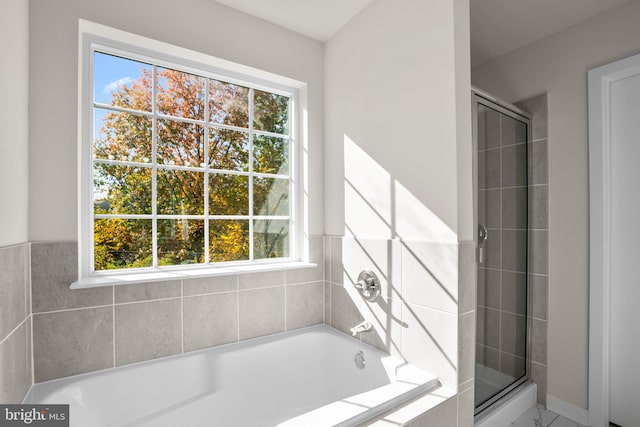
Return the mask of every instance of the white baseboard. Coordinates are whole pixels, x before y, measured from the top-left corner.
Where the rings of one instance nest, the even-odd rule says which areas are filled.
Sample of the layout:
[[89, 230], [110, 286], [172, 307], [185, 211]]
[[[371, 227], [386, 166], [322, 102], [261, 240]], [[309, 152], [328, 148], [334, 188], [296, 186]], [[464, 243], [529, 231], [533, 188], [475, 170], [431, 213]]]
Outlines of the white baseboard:
[[566, 402], [555, 397], [547, 394], [547, 408], [551, 411], [556, 413], [583, 425], [587, 426], [589, 421], [588, 411]]
[[524, 386], [513, 396], [487, 414], [483, 416], [475, 423], [475, 427], [503, 427], [509, 425], [523, 414], [530, 408], [536, 405], [537, 385], [530, 382]]

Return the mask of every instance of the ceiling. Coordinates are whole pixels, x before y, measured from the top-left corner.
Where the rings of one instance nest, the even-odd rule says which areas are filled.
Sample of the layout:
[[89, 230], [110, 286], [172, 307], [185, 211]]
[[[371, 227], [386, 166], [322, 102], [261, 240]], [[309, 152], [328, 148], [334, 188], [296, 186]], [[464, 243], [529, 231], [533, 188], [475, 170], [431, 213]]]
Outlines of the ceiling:
[[471, 54], [472, 66], [478, 65], [499, 56], [574, 25], [628, 1], [626, 0], [471, 0]]
[[334, 34], [363, 9], [370, 4], [372, 0], [213, 0], [227, 6], [271, 22], [278, 25], [322, 42], [326, 41], [331, 38]]
[[[473, 67], [569, 27], [615, 7], [630, 0], [470, 0], [471, 10], [471, 59]], [[268, 21], [293, 31], [323, 42], [328, 40], [356, 15], [369, 5], [373, 0], [212, 0], [224, 5]]]

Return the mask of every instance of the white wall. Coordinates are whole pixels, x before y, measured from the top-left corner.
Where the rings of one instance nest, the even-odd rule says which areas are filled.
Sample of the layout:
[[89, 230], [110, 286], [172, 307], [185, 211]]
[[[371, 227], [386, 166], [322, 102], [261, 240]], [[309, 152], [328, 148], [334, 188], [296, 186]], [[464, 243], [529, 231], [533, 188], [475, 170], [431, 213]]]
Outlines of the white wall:
[[[461, 151], [471, 166], [469, 69], [468, 60], [468, 1], [432, 0], [410, 0], [404, 1], [376, 0], [325, 45], [325, 138], [325, 232], [332, 235], [355, 235], [361, 237], [418, 239], [455, 242], [458, 238], [458, 182], [457, 143], [469, 146]], [[471, 209], [466, 205], [465, 239], [471, 235]], [[465, 181], [467, 197], [472, 198], [470, 172]], [[466, 49], [456, 57], [456, 43], [464, 47], [466, 33]]]
[[0, 138], [0, 158], [2, 162], [0, 169], [0, 246], [26, 242], [28, 238], [28, 127], [29, 61], [29, 0], [5, 0], [2, 4], [2, 11], [0, 15], [0, 40], [3, 40], [3, 65], [0, 69]]
[[[112, 0], [107, 2], [98, 0], [31, 0], [30, 27], [31, 46], [30, 51], [30, 135], [29, 240], [77, 240], [77, 93], [78, 19], [82, 18], [130, 32], [309, 83], [309, 182], [309, 230], [311, 234], [323, 234], [323, 184], [322, 180], [323, 148], [323, 44], [208, 0], [182, 0], [177, 3], [172, 0]], [[16, 37], [10, 31], [10, 40]]]
[[629, 2], [598, 16], [473, 69], [472, 80], [474, 84], [507, 101], [513, 102], [544, 92], [549, 92], [549, 191], [550, 227], [548, 355], [548, 394], [580, 408], [587, 408], [588, 402], [588, 155], [587, 100], [587, 70], [636, 53], [640, 52], [640, 2]]

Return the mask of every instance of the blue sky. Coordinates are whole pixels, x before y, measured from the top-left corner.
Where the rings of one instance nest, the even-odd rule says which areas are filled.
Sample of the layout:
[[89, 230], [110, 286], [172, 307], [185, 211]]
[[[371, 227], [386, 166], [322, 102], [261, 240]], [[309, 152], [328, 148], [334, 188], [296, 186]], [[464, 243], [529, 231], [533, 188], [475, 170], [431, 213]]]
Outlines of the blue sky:
[[140, 77], [142, 68], [151, 70], [151, 66], [143, 63], [121, 58], [97, 52], [94, 55], [94, 100], [101, 103], [110, 104], [111, 100], [111, 91], [115, 89], [120, 85], [125, 85]]
[[[110, 104], [112, 91], [117, 89], [118, 85], [126, 85], [140, 77], [142, 69], [146, 69], [151, 70], [151, 66], [147, 64], [110, 55], [98, 52], [94, 53], [94, 101], [99, 103]], [[94, 138], [97, 138], [106, 111], [101, 109], [95, 109]]]

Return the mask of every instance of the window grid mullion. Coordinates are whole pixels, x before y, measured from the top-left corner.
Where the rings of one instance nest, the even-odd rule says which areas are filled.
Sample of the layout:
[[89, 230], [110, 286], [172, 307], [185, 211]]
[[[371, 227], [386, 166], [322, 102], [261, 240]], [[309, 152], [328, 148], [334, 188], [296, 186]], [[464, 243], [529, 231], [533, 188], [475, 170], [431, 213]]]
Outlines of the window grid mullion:
[[205, 257], [204, 264], [210, 264], [209, 241], [209, 177], [209, 135], [210, 137], [209, 128], [209, 86], [210, 80], [205, 77], [205, 94], [204, 99], [205, 103], [204, 108], [204, 120], [205, 124], [204, 127], [203, 144], [204, 182], [204, 215], [205, 219], [204, 224], [204, 243], [205, 247], [204, 249]]
[[157, 222], [157, 107], [156, 103], [157, 91], [157, 66], [153, 64], [152, 69], [152, 154], [151, 152], [152, 159], [152, 249], [153, 267], [158, 267], [158, 246], [157, 237], [158, 231]]
[[249, 104], [248, 108], [249, 116], [249, 153], [248, 160], [249, 182], [249, 192], [248, 196], [249, 204], [249, 260], [254, 261], [254, 227], [253, 214], [254, 216], [253, 207], [253, 136], [254, 114], [254, 88], [249, 88]]

